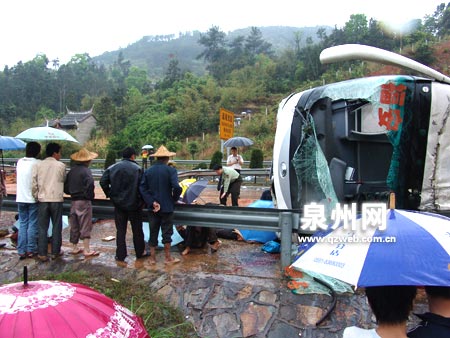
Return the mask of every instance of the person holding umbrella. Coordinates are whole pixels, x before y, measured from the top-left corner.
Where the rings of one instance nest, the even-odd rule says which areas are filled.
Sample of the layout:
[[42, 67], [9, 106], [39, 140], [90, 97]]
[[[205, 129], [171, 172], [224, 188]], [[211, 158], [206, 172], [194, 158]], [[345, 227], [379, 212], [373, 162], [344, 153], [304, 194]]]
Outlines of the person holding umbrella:
[[244, 162], [242, 156], [238, 154], [237, 149], [237, 147], [233, 147], [235, 146], [231, 147], [231, 154], [228, 156], [227, 161], [227, 166], [231, 167], [237, 171], [239, 174]]
[[367, 287], [365, 291], [368, 302], [377, 322], [377, 328], [368, 330], [353, 326], [345, 329], [343, 333], [343, 338], [387, 338], [392, 337], [407, 338], [406, 332], [407, 328], [407, 321], [410, 313], [413, 307], [413, 302], [416, 295], [416, 286], [379, 286], [377, 287]]
[[34, 166], [39, 162], [38, 157], [41, 150], [41, 145], [36, 142], [29, 142], [26, 146], [25, 153], [25, 157], [18, 160], [16, 168], [16, 201], [18, 205], [19, 222], [18, 241], [17, 248], [20, 259], [31, 258], [37, 255], [38, 251], [38, 205], [37, 201], [32, 194], [32, 171]]
[[32, 193], [34, 198], [39, 202], [38, 213], [38, 224], [39, 228], [38, 243], [38, 258], [42, 261], [48, 261], [48, 240], [47, 235], [50, 219], [52, 222], [52, 233], [51, 250], [52, 258], [56, 258], [64, 254], [61, 250], [62, 240], [62, 225], [64, 186], [66, 175], [65, 167], [64, 163], [60, 162], [61, 156], [61, 146], [57, 143], [51, 142], [46, 147], [46, 158], [38, 163], [33, 167], [32, 180]]
[[83, 241], [84, 252], [85, 257], [99, 256], [99, 252], [94, 250], [91, 251], [90, 246], [91, 231], [93, 226], [92, 221], [92, 200], [94, 200], [95, 192], [94, 180], [91, 171], [88, 167], [92, 160], [98, 157], [98, 154], [87, 150], [86, 148], [83, 148], [72, 154], [71, 158], [75, 163], [67, 175], [64, 187], [64, 192], [72, 197], [71, 208], [69, 217], [70, 233], [70, 242], [74, 245], [71, 253], [76, 255], [82, 252], [83, 250], [78, 247], [78, 243], [80, 239]]

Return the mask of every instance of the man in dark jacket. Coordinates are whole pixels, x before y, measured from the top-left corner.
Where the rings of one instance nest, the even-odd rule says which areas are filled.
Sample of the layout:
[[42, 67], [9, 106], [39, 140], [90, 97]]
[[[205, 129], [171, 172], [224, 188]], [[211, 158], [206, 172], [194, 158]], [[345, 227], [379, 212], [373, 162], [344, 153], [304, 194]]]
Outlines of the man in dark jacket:
[[114, 205], [115, 209], [116, 241], [116, 260], [120, 262], [124, 262], [127, 255], [126, 240], [127, 222], [130, 221], [133, 235], [133, 243], [137, 259], [147, 256], [145, 254], [145, 246], [144, 235], [142, 227], [142, 209], [143, 203], [139, 191], [139, 185], [142, 175], [141, 167], [135, 162], [136, 152], [132, 147], [128, 147], [123, 150], [123, 159], [119, 162], [108, 167], [103, 174], [100, 181], [100, 185], [104, 192], [107, 198], [110, 198]]
[[167, 165], [171, 156], [175, 156], [175, 153], [168, 151], [166, 147], [161, 146], [153, 156], [158, 159], [154, 165], [145, 171], [140, 186], [140, 192], [149, 209], [150, 227], [150, 264], [156, 264], [155, 251], [158, 244], [158, 236], [160, 228], [162, 235], [162, 243], [164, 244], [165, 260], [165, 264], [171, 264], [179, 262], [180, 260], [171, 256], [170, 252], [173, 230], [173, 219], [174, 205], [179, 199], [182, 189], [179, 184], [177, 172], [175, 168]]
[[408, 337], [413, 338], [424, 338], [428, 337], [439, 338], [446, 338], [450, 337], [450, 286], [425, 286], [425, 290], [427, 295], [428, 300], [429, 312], [421, 314], [416, 314], [421, 320], [419, 325], [407, 334]]

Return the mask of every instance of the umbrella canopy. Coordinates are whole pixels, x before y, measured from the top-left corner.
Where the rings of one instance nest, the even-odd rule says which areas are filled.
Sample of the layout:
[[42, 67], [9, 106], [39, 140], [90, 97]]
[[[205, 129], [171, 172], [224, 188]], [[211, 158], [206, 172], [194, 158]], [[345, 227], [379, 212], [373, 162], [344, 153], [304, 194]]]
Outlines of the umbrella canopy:
[[27, 141], [58, 141], [56, 140], [68, 141], [78, 143], [76, 139], [68, 133], [63, 130], [46, 126], [44, 127], [36, 127], [30, 128], [22, 132], [16, 136], [16, 138]]
[[9, 136], [1, 136], [0, 134], [0, 150], [18, 150], [25, 149], [26, 145], [26, 143], [19, 139]]
[[[9, 136], [1, 136], [0, 134], [0, 150], [18, 150], [25, 149], [26, 147], [26, 143], [19, 139]], [[4, 166], [3, 151], [1, 154], [3, 171], [4, 170]]]
[[295, 269], [310, 271], [332, 277], [359, 287], [399, 285], [434, 286], [450, 286], [450, 218], [435, 214], [392, 209], [387, 212], [386, 230], [380, 230], [375, 227], [370, 227], [366, 230], [362, 230], [362, 219], [357, 219], [357, 231], [345, 229], [342, 225], [336, 229], [327, 231], [308, 242], [306, 250], [292, 265]]
[[224, 146], [227, 147], [236, 147], [249, 146], [253, 145], [253, 141], [251, 139], [244, 137], [236, 136], [238, 137], [233, 137], [224, 142]]
[[146, 145], [145, 145], [140, 149], [145, 150], [143, 149], [147, 150], [155, 148], [151, 145], [149, 144], [148, 144]]
[[34, 281], [27, 283], [19, 283], [7, 284], [0, 287], [0, 330], [2, 337], [63, 337], [67, 338], [90, 337], [133, 337], [140, 338], [149, 337], [141, 319], [125, 308], [106, 296], [84, 285], [53, 281]]
[[183, 196], [183, 197], [182, 201], [187, 204], [191, 204], [194, 200], [198, 198], [201, 193], [206, 187], [209, 181], [205, 180], [199, 180], [192, 183], [191, 183], [185, 192]]

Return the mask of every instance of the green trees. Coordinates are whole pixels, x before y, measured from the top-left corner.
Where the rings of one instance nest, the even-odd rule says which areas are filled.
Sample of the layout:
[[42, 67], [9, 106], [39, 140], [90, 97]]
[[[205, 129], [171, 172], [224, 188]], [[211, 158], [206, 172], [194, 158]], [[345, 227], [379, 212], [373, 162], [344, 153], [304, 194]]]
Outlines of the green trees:
[[188, 150], [191, 155], [192, 159], [193, 161], [196, 153], [197, 154], [199, 151], [199, 145], [196, 141], [188, 143]]
[[213, 155], [210, 162], [209, 169], [213, 169], [215, 165], [221, 165], [222, 163], [223, 153], [219, 151], [215, 151]]
[[[107, 67], [98, 64], [87, 54], [77, 54], [66, 64], [60, 64], [58, 60], [49, 61], [45, 55], [39, 55], [31, 61], [4, 68], [0, 75], [0, 133], [10, 134], [41, 123], [46, 118], [56, 118], [64, 114], [67, 108], [74, 110], [88, 109], [93, 106], [97, 124], [96, 135], [109, 137], [109, 149], [117, 152], [127, 145], [139, 147], [147, 143], [158, 145], [171, 143], [186, 152], [184, 139], [217, 132], [219, 121], [218, 111], [222, 106], [237, 113], [251, 108], [258, 112], [268, 107], [272, 112], [276, 111], [276, 104], [289, 93], [307, 88], [364, 74], [365, 68], [361, 62], [346, 63], [325, 66], [320, 63], [319, 54], [324, 48], [345, 43], [362, 43], [398, 52], [400, 48], [411, 57], [430, 66], [434, 61], [433, 42], [449, 33], [450, 12], [448, 5], [441, 4], [432, 15], [426, 17], [423, 24], [418, 20], [412, 21], [408, 32], [402, 33], [386, 30], [382, 23], [372, 18], [368, 20], [364, 14], [353, 14], [343, 27], [331, 29], [319, 28], [315, 35], [305, 28], [293, 33], [291, 48], [275, 50], [256, 26], [246, 30], [244, 34], [227, 35], [214, 25], [204, 34], [196, 32], [182, 43], [198, 43], [190, 49], [191, 64], [204, 70], [205, 64], [209, 73], [203, 76], [186, 69], [186, 53], [174, 54], [170, 52], [170, 43], [176, 40], [175, 36], [152, 37], [161, 45], [157, 66], [153, 60], [146, 65], [140, 58], [139, 64], [134, 64], [131, 57], [136, 50], [127, 48], [120, 51]], [[246, 132], [254, 136], [259, 146], [266, 154], [271, 142], [263, 142], [259, 136], [274, 132], [275, 116], [271, 113], [263, 119], [249, 123]], [[144, 45], [151, 38], [147, 37], [137, 44]], [[192, 157], [196, 155], [193, 148], [187, 150]], [[157, 74], [165, 74], [160, 81]]]
[[263, 157], [263, 153], [261, 149], [253, 149], [251, 153], [250, 163], [249, 164], [249, 168], [263, 168], [263, 163], [264, 159]]

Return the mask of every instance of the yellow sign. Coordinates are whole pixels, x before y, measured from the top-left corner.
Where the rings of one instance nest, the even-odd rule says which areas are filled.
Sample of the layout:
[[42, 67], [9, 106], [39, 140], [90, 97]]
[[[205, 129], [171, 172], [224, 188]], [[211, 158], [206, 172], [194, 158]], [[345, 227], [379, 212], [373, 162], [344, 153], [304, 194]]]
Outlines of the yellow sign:
[[234, 133], [234, 113], [223, 108], [220, 108], [220, 139], [224, 140], [228, 140], [229, 138], [233, 137]]

